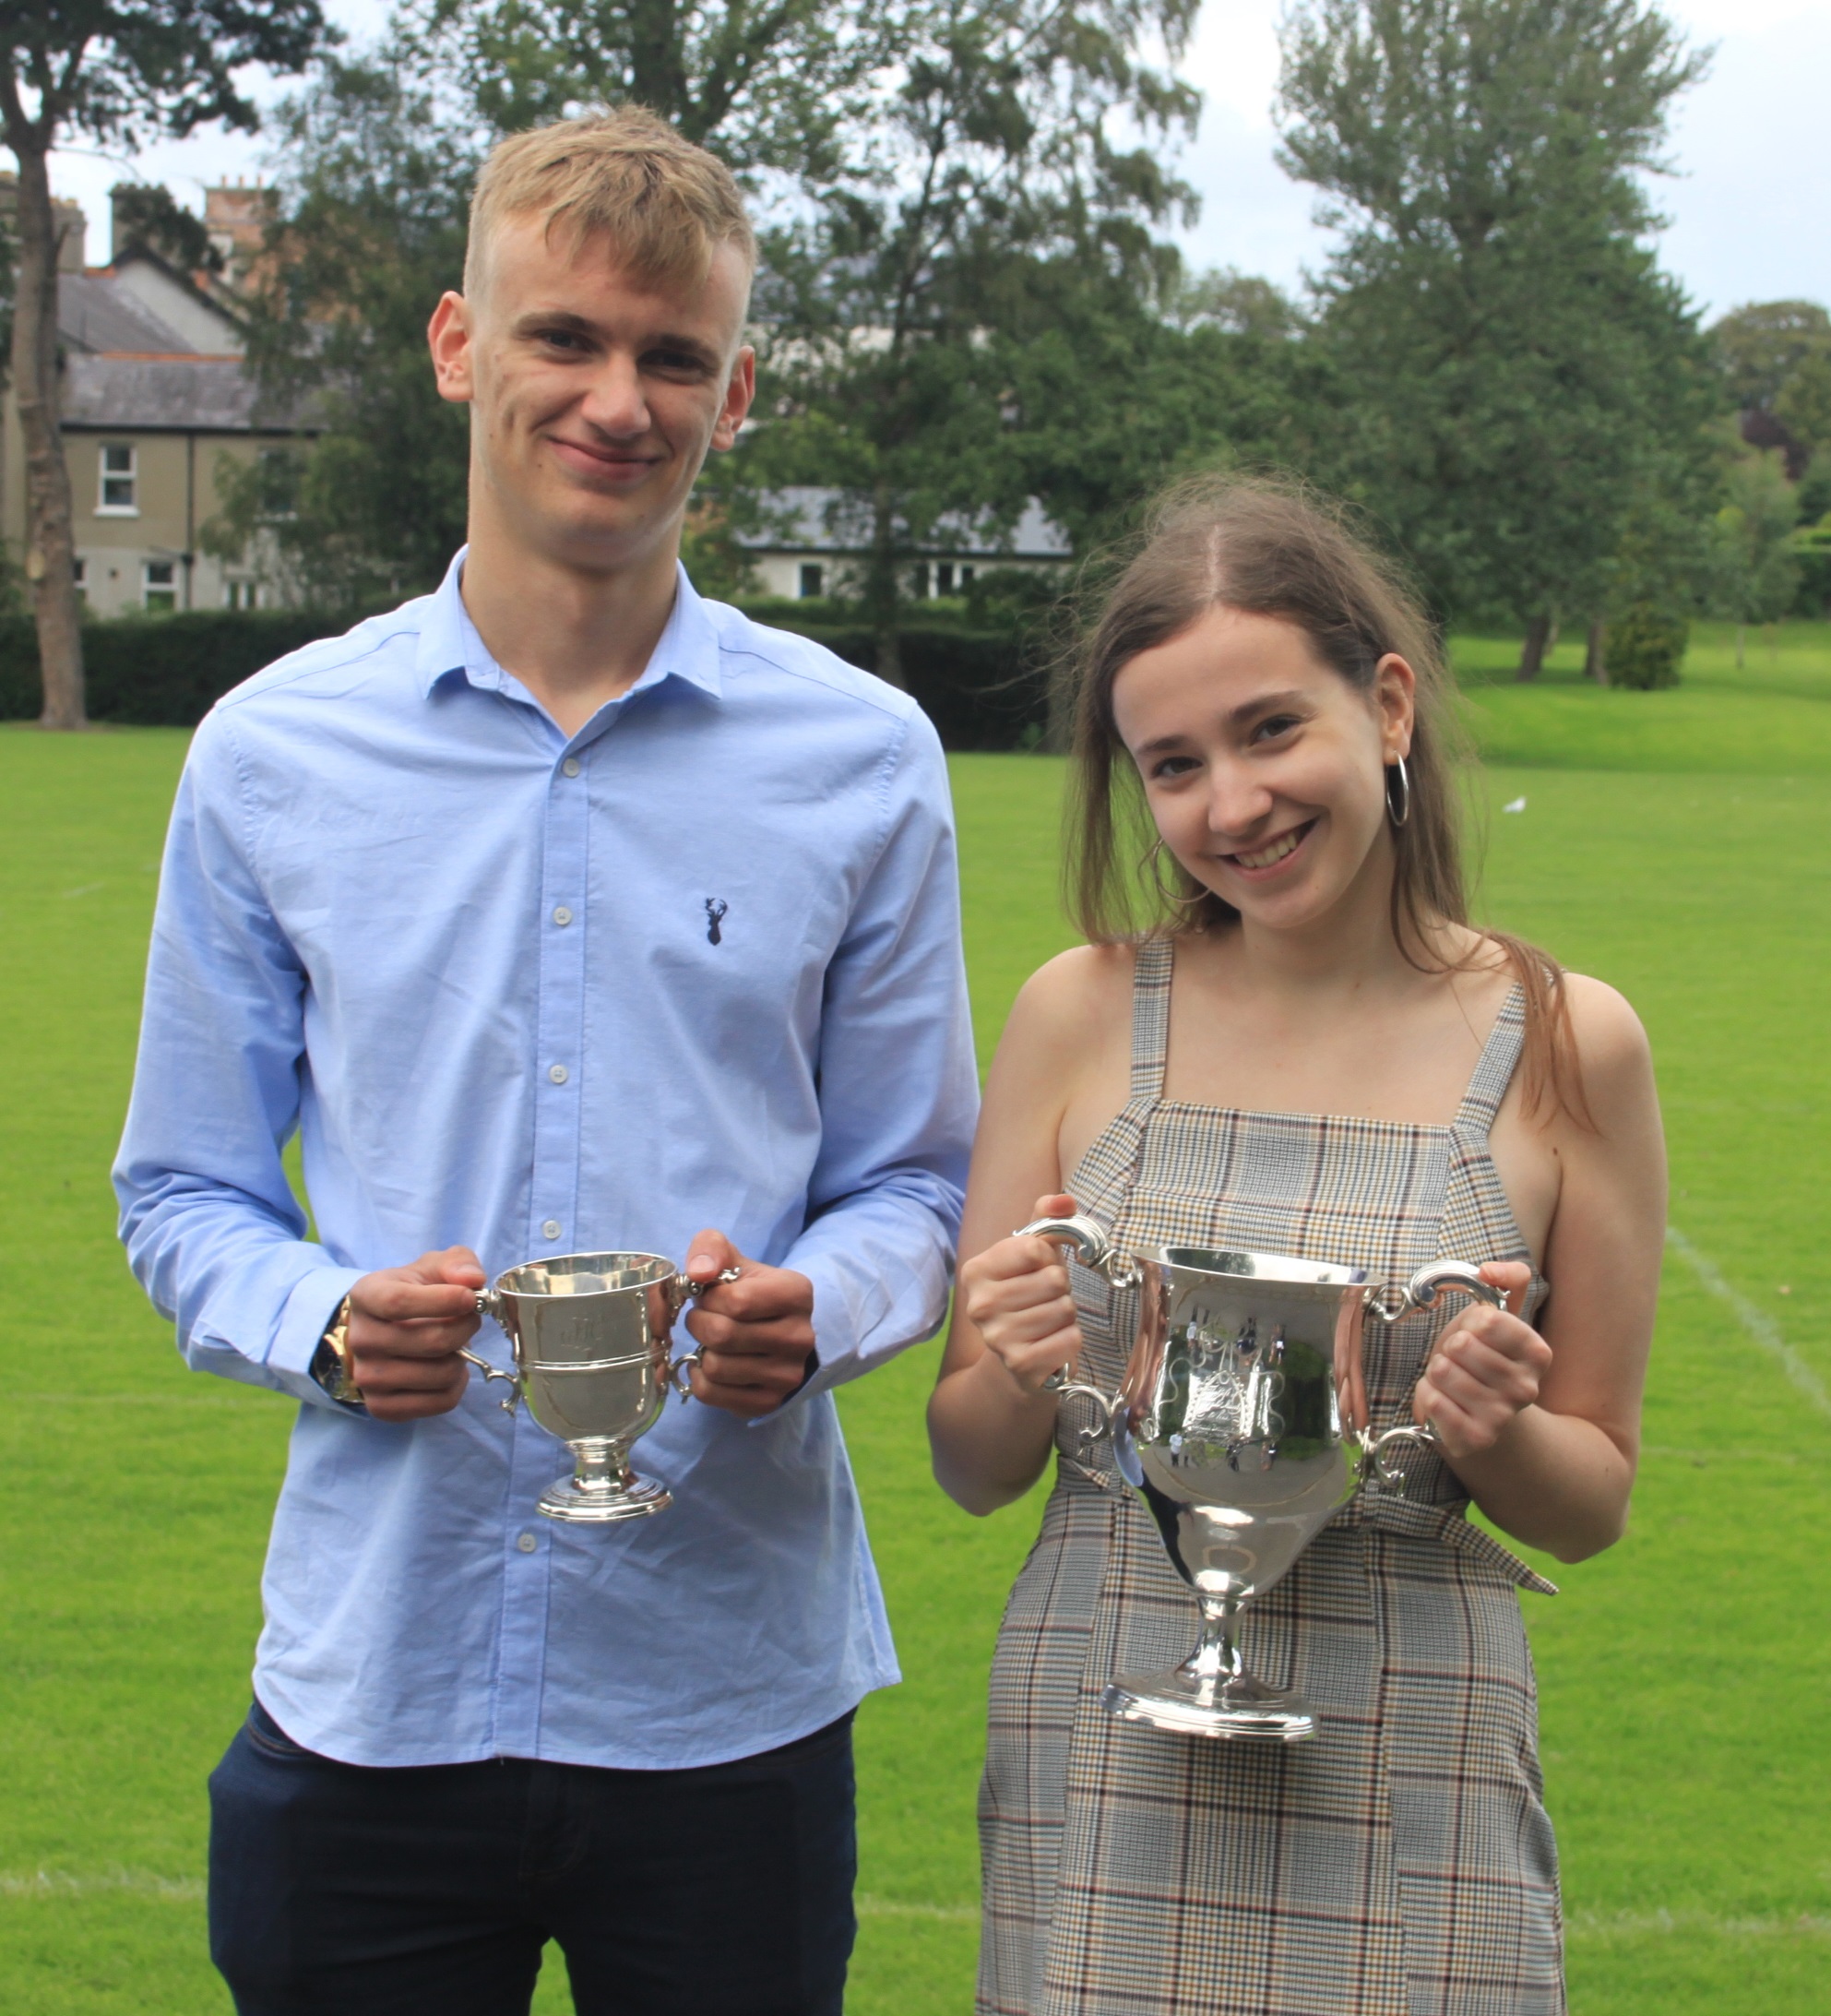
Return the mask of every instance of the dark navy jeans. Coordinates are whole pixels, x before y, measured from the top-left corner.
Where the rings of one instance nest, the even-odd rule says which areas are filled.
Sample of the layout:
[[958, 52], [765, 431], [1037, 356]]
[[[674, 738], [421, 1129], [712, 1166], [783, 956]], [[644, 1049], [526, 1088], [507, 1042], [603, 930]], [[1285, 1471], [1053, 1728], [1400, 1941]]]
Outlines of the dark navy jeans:
[[518, 1760], [384, 1770], [339, 1763], [294, 1745], [257, 1703], [211, 1778], [210, 1949], [243, 2016], [526, 2016], [544, 1942], [560, 1943], [579, 2016], [839, 2016], [853, 1933], [854, 1793], [850, 1715], [796, 1743], [735, 1763], [673, 1771], [608, 1770]]

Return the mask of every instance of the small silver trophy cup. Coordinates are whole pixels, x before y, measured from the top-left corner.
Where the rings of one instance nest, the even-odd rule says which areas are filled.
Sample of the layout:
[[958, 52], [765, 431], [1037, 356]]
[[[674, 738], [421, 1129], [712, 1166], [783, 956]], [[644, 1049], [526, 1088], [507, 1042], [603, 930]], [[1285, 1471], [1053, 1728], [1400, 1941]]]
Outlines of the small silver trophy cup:
[[[603, 1524], [665, 1510], [672, 1499], [667, 1488], [638, 1477], [629, 1466], [628, 1446], [660, 1420], [670, 1388], [686, 1400], [690, 1368], [700, 1354], [671, 1357], [672, 1325], [687, 1301], [715, 1283], [696, 1283], [660, 1256], [631, 1252], [599, 1252], [528, 1262], [503, 1272], [477, 1300], [478, 1311], [495, 1319], [512, 1342], [517, 1370], [512, 1374], [491, 1366], [472, 1352], [462, 1354], [489, 1378], [510, 1381], [516, 1390], [501, 1404], [511, 1415], [524, 1395], [535, 1422], [568, 1445], [576, 1462], [573, 1475], [556, 1481], [537, 1501], [540, 1513], [561, 1521]], [[722, 1282], [739, 1278], [734, 1268], [717, 1277]]]
[[1103, 1691], [1103, 1706], [1116, 1717], [1163, 1730], [1218, 1737], [1302, 1741], [1316, 1734], [1316, 1712], [1299, 1695], [1267, 1687], [1247, 1670], [1235, 1641], [1242, 1607], [1282, 1578], [1335, 1512], [1368, 1479], [1402, 1490], [1395, 1450], [1437, 1440], [1433, 1429], [1408, 1424], [1373, 1436], [1368, 1419], [1361, 1351], [1366, 1316], [1392, 1322], [1453, 1288], [1500, 1307], [1505, 1297], [1468, 1263], [1443, 1259], [1421, 1268], [1403, 1285], [1370, 1286], [1365, 1270], [1278, 1255], [1168, 1247], [1131, 1255], [1115, 1252], [1100, 1224], [1082, 1216], [1035, 1221], [1018, 1233], [1061, 1241], [1116, 1285], [1139, 1285], [1138, 1328], [1121, 1390], [1114, 1397], [1055, 1374], [1051, 1390], [1088, 1399], [1101, 1411], [1101, 1426], [1082, 1433], [1088, 1442], [1111, 1432], [1118, 1470], [1148, 1509], [1175, 1568], [1196, 1595], [1204, 1619], [1199, 1641], [1188, 1659], [1169, 1672], [1116, 1677]]

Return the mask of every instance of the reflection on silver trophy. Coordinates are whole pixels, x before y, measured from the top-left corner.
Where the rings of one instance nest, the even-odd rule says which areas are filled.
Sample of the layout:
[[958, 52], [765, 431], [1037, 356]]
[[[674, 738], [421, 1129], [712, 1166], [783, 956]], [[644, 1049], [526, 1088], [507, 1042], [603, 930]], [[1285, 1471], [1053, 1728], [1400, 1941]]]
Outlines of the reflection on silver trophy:
[[1444, 1259], [1421, 1268], [1404, 1285], [1371, 1286], [1365, 1270], [1278, 1255], [1173, 1247], [1118, 1254], [1095, 1221], [1077, 1216], [1036, 1221], [1017, 1234], [1063, 1241], [1116, 1286], [1139, 1286], [1138, 1328], [1121, 1390], [1113, 1397], [1054, 1374], [1049, 1389], [1092, 1401], [1102, 1417], [1085, 1441], [1111, 1433], [1118, 1470], [1147, 1508], [1175, 1567], [1195, 1593], [1204, 1618], [1199, 1643], [1183, 1665], [1159, 1674], [1118, 1676], [1104, 1690], [1103, 1704], [1113, 1716], [1171, 1732], [1299, 1742], [1316, 1734], [1316, 1712], [1297, 1693], [1269, 1688], [1246, 1670], [1235, 1640], [1245, 1604], [1278, 1582], [1339, 1507], [1370, 1477], [1391, 1490], [1404, 1486], [1393, 1456], [1402, 1446], [1435, 1442], [1434, 1430], [1408, 1424], [1375, 1436], [1369, 1426], [1361, 1352], [1366, 1316], [1392, 1322], [1454, 1289], [1501, 1307], [1505, 1297], [1466, 1262]]
[[[684, 1401], [696, 1349], [677, 1359], [671, 1357], [672, 1326], [687, 1300], [717, 1283], [696, 1283], [662, 1257], [636, 1252], [599, 1252], [528, 1262], [503, 1272], [477, 1300], [478, 1311], [495, 1319], [512, 1342], [517, 1370], [512, 1374], [491, 1366], [473, 1352], [462, 1354], [490, 1379], [511, 1381], [516, 1390], [501, 1404], [511, 1415], [524, 1395], [535, 1422], [568, 1445], [576, 1462], [573, 1475], [556, 1481], [537, 1501], [541, 1514], [562, 1521], [602, 1523], [661, 1512], [672, 1500], [665, 1487], [636, 1476], [628, 1463], [628, 1446], [659, 1421], [671, 1388]], [[739, 1278], [734, 1268], [718, 1277], [719, 1283]]]

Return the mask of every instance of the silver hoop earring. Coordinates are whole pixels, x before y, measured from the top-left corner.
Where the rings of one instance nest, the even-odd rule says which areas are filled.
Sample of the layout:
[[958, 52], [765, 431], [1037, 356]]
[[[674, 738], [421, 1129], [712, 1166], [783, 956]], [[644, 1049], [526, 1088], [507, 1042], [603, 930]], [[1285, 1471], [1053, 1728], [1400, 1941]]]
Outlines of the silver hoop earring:
[[[1405, 759], [1401, 757], [1386, 767], [1385, 786], [1386, 811], [1394, 829], [1402, 829], [1408, 821], [1411, 807], [1411, 789]], [[1396, 795], [1393, 789], [1395, 775], [1398, 788]]]
[[1140, 874], [1148, 880], [1155, 892], [1165, 904], [1187, 911], [1198, 908], [1212, 893], [1205, 888], [1198, 888], [1194, 894], [1178, 895], [1165, 888], [1160, 870], [1161, 858], [1165, 843], [1160, 834], [1140, 864]]

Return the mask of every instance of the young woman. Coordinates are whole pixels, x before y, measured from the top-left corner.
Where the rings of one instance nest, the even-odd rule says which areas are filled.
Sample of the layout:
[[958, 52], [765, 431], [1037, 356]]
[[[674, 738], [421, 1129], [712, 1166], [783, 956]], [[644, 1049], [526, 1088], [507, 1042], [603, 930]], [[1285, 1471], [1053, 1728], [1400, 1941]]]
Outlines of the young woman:
[[[1426, 622], [1390, 573], [1323, 507], [1279, 485], [1204, 478], [1165, 497], [1084, 650], [1076, 711], [1076, 911], [1090, 943], [1044, 966], [1019, 995], [990, 1077], [969, 1199], [954, 1328], [929, 1416], [936, 1475], [961, 1506], [981, 1515], [1021, 1496], [1054, 1452], [1057, 1481], [998, 1640], [981, 1817], [985, 1876], [981, 2016], [1547, 2016], [1563, 2008], [1557, 1866], [1537, 1759], [1534, 1680], [1515, 1590], [1552, 1587], [1465, 1518], [1470, 1499], [1507, 1534], [1575, 1562], [1613, 1544], [1626, 1521], [1664, 1219], [1664, 1156], [1647, 1043], [1625, 1000], [1525, 943], [1470, 925], [1456, 838], [1445, 676]], [[1119, 1485], [1107, 1444], [1080, 1444], [1085, 1405], [1042, 1390], [1058, 1367], [1112, 1391], [1128, 1354], [1136, 1300], [1012, 1226], [1078, 1207], [1130, 1250], [1167, 1243], [1278, 1251], [1363, 1266], [1391, 1280], [1440, 1255], [1474, 1260], [1510, 1300], [1368, 1326], [1367, 1390], [1375, 1428], [1432, 1420], [1442, 1447], [1408, 1457], [1405, 1496], [1364, 1489], [1248, 1614], [1243, 1651], [1262, 1679], [1300, 1688], [1321, 1712], [1320, 1738], [1294, 1748], [1170, 1735], [1108, 1718], [1099, 1694], [1113, 1674], [1175, 1664], [1194, 1640], [1197, 1613], [1142, 1508]]]

